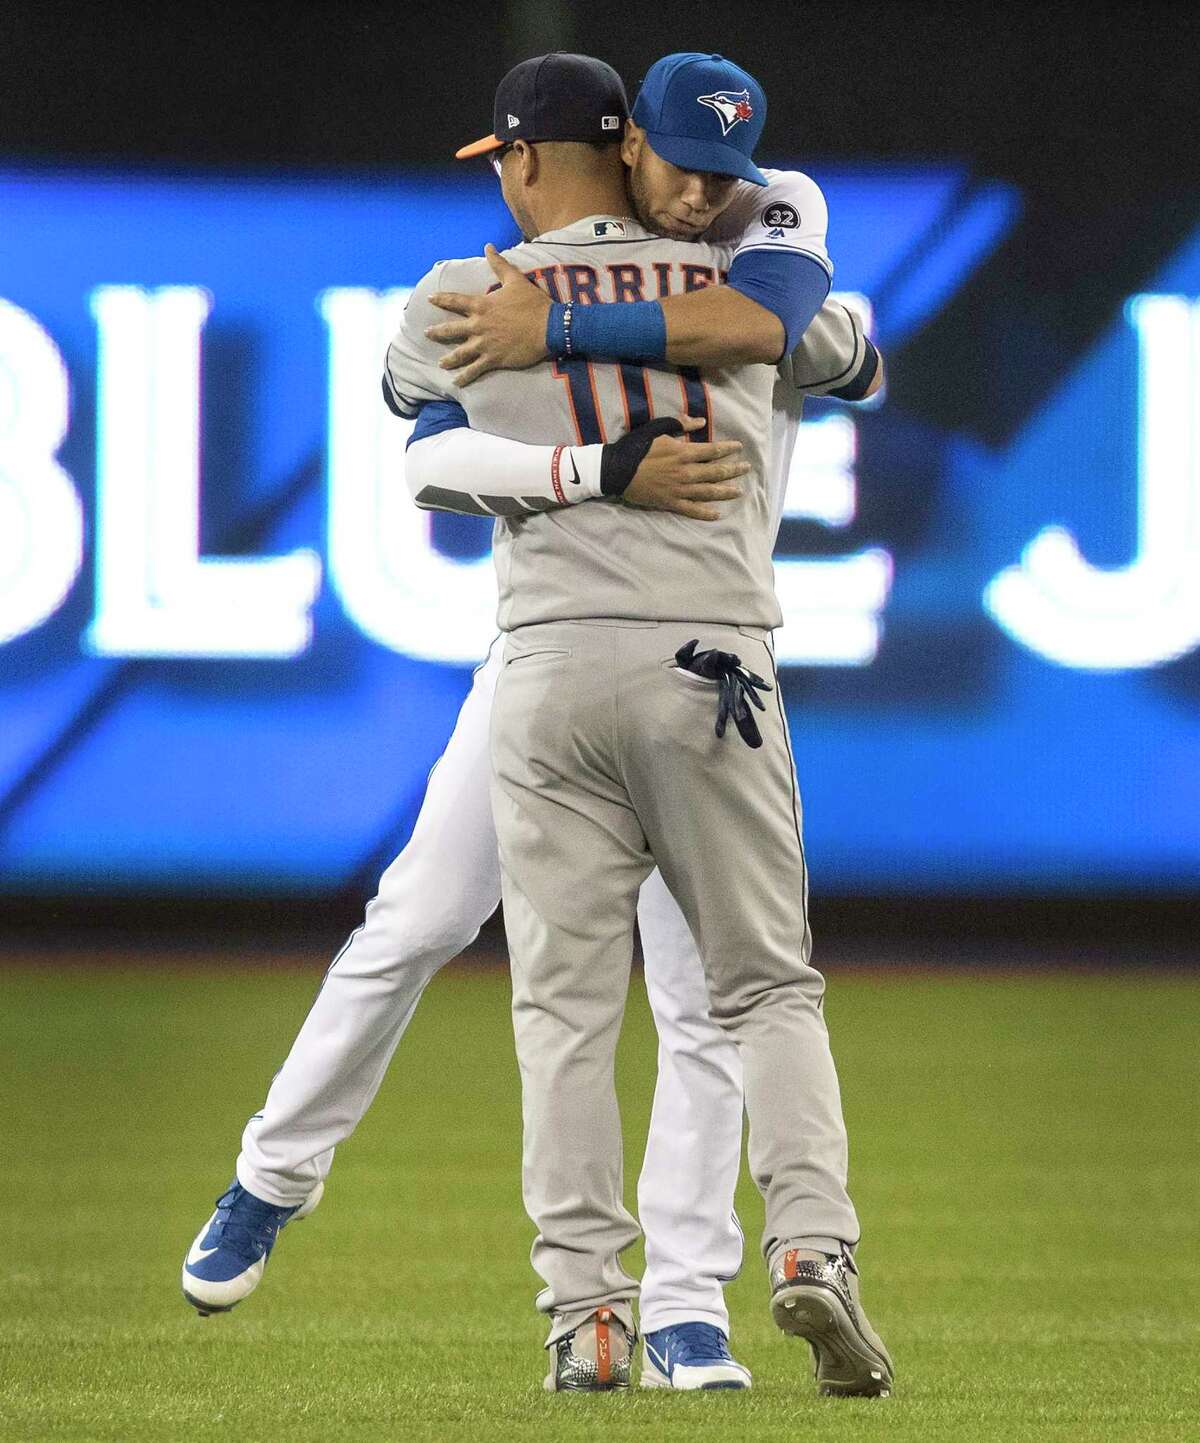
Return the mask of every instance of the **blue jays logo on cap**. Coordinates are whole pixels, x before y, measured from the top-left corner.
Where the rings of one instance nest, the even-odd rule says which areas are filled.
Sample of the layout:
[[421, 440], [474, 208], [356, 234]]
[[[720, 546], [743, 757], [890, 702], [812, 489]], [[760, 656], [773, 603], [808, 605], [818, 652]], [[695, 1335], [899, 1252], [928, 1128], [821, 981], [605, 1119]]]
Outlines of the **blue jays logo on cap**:
[[[658, 157], [684, 170], [734, 176], [764, 186], [767, 180], [751, 159], [766, 120], [766, 95], [751, 74], [720, 55], [689, 52], [669, 55], [655, 63], [646, 76], [633, 109], [633, 121], [644, 129], [649, 146]], [[719, 133], [711, 117], [715, 115], [720, 127]]]
[[750, 100], [749, 89], [738, 92], [723, 91], [697, 97], [698, 103], [712, 109], [718, 116], [722, 129], [722, 134], [727, 136], [732, 128], [739, 123], [750, 120], [754, 113]]

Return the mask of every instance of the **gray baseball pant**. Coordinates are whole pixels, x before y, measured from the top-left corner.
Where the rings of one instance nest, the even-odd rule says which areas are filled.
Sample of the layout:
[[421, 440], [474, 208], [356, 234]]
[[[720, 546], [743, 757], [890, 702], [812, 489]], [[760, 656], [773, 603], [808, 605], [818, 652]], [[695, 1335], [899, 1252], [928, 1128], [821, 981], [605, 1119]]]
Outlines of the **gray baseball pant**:
[[[638, 1290], [618, 1256], [637, 1236], [637, 1225], [623, 1204], [622, 1139], [612, 1071], [629, 976], [638, 888], [656, 863], [688, 921], [704, 965], [713, 1017], [736, 1042], [743, 1066], [751, 1171], [765, 1201], [764, 1254], [769, 1260], [787, 1246], [838, 1251], [858, 1241], [858, 1222], [846, 1191], [847, 1147], [837, 1079], [821, 1008], [824, 980], [808, 963], [807, 887], [794, 768], [767, 631], [690, 622], [586, 621], [528, 625], [509, 634], [492, 716], [493, 812], [499, 840], [505, 920], [512, 966], [514, 1028], [523, 1089], [525, 1204], [538, 1230], [531, 1261], [546, 1284], [537, 1306], [554, 1316], [551, 1341], [603, 1304], [630, 1305]], [[676, 649], [697, 636], [702, 646], [731, 651], [776, 686], [758, 718], [765, 744], [751, 750], [731, 725], [723, 739], [716, 738], [717, 684], [675, 667]]]

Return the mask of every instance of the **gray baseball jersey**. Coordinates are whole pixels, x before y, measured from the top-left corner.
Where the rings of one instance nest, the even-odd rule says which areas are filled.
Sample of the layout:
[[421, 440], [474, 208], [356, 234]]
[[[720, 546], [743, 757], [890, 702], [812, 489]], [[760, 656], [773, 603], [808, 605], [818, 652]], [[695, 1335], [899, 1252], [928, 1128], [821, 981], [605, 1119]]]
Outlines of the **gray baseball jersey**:
[[[470, 429], [464, 425], [432, 428], [412, 441], [406, 453], [405, 479], [415, 503], [421, 508], [476, 515], [515, 516], [604, 498], [600, 483], [604, 445], [588, 444], [534, 444]], [[875, 377], [879, 358], [863, 333], [858, 317], [835, 297], [829, 297], [792, 353], [780, 364], [774, 389], [768, 486], [773, 538], [778, 531], [806, 396], [827, 395], [860, 400]]]
[[[707, 420], [699, 439], [737, 439], [752, 470], [742, 483], [744, 496], [715, 523], [699, 523], [677, 515], [632, 511], [616, 501], [529, 513], [502, 517], [494, 543], [500, 595], [499, 624], [503, 630], [549, 621], [598, 617], [747, 624], [774, 629], [782, 620], [773, 589], [772, 548], [774, 521], [769, 482], [774, 367], [756, 364], [712, 372], [574, 360], [489, 375], [460, 391], [438, 364], [445, 350], [424, 337], [425, 328], [443, 317], [427, 300], [434, 290], [483, 291], [494, 279], [484, 259], [441, 262], [416, 288], [388, 354], [387, 380], [396, 409], [412, 415], [427, 401], [452, 397], [465, 407], [473, 429], [549, 445], [573, 436], [582, 444], [602, 442], [654, 416], [690, 414]], [[560, 297], [582, 303], [660, 297], [718, 283], [732, 256], [732, 246], [678, 242], [655, 236], [627, 218], [590, 217], [507, 251], [508, 259]]]

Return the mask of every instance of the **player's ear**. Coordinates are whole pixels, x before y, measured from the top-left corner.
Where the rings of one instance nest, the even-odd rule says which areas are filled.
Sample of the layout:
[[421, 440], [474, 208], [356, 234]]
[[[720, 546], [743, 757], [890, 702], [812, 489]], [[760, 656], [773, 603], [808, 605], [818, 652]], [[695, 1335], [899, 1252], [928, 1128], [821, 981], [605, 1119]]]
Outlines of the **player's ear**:
[[635, 166], [643, 141], [645, 132], [630, 119], [626, 119], [621, 144], [621, 156], [624, 163], [631, 169]]
[[536, 147], [522, 140], [514, 142], [514, 148], [518, 162], [518, 175], [522, 185], [527, 186], [534, 183], [538, 179], [539, 163]]

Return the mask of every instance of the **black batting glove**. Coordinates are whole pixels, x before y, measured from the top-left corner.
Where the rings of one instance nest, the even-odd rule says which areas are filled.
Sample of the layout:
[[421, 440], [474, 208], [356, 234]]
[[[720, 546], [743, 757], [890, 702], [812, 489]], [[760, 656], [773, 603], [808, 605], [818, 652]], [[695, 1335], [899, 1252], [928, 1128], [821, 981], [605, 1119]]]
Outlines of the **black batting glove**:
[[663, 418], [650, 421], [633, 429], [614, 442], [605, 444], [601, 453], [600, 483], [603, 494], [609, 496], [620, 496], [627, 489], [655, 439], [661, 435], [682, 436], [685, 431], [677, 418]]
[[762, 746], [763, 739], [748, 702], [762, 712], [766, 708], [757, 692], [773, 690], [771, 683], [742, 667], [738, 655], [714, 649], [697, 650], [699, 640], [692, 640], [676, 651], [676, 665], [706, 679], [718, 681], [718, 709], [715, 732], [718, 739], [724, 736], [728, 720], [732, 716], [738, 731], [748, 746], [756, 749]]

